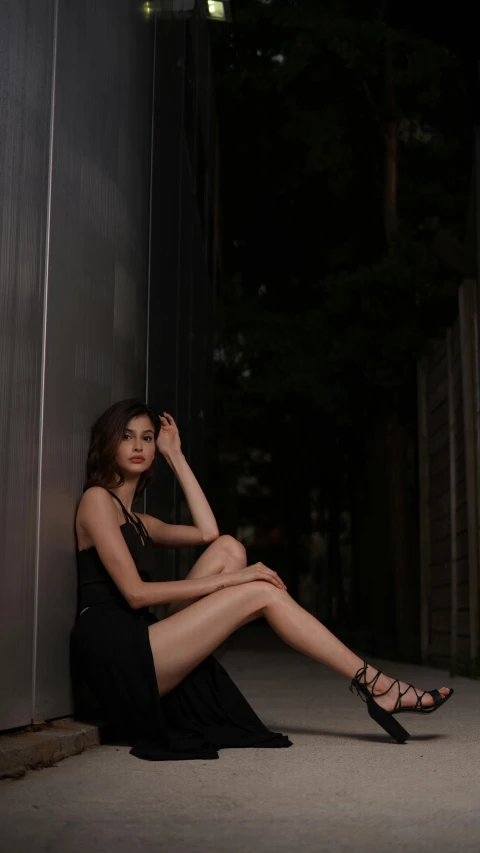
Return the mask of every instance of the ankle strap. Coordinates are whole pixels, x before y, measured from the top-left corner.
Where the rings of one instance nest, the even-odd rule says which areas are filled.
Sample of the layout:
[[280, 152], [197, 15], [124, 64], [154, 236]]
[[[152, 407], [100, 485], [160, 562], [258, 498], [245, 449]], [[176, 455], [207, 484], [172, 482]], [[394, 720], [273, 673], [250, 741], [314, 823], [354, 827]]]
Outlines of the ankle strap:
[[367, 672], [368, 664], [364, 660], [363, 665], [357, 672], [351, 682], [350, 689], [353, 693], [353, 688], [357, 689], [357, 694], [360, 692], [358, 688], [362, 687], [366, 689], [373, 695], [383, 695], [381, 694], [374, 694], [374, 689], [382, 673], [379, 669], [370, 681], [367, 681]]

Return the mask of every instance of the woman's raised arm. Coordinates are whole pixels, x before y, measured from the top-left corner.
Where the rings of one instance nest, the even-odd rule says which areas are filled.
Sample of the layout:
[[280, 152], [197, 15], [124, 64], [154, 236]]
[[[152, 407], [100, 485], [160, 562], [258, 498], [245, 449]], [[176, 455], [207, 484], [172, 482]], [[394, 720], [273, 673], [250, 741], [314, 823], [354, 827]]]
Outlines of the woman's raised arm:
[[215, 517], [204, 494], [181, 449], [181, 444], [178, 429], [172, 416], [166, 413], [160, 416], [161, 428], [157, 440], [157, 447], [168, 463], [181, 487], [186, 499], [193, 521], [193, 525], [174, 525], [163, 522], [151, 516], [145, 515], [144, 519], [149, 533], [155, 543], [170, 547], [176, 547], [206, 544], [212, 542], [220, 535]]

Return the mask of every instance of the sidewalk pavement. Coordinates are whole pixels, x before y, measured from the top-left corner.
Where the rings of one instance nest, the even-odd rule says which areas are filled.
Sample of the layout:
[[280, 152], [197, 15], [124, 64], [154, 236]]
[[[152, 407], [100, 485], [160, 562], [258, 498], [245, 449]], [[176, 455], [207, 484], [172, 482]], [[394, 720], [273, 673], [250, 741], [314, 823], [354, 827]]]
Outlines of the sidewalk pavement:
[[382, 662], [383, 671], [424, 688], [451, 684], [456, 692], [447, 705], [432, 716], [403, 715], [400, 720], [413, 737], [404, 745], [395, 744], [369, 717], [363, 703], [349, 692], [346, 680], [282, 644], [267, 627], [254, 625], [236, 632], [221, 661], [266, 725], [289, 735], [294, 745], [289, 749], [222, 750], [218, 761], [146, 762], [129, 755], [129, 747], [112, 743], [94, 747], [45, 769], [0, 782], [0, 849], [52, 853], [128, 853], [137, 848], [147, 853], [164, 849], [168, 853], [288, 853], [295, 849], [302, 853], [384, 853], [479, 853], [480, 837], [480, 682], [457, 677], [451, 680], [443, 671]]

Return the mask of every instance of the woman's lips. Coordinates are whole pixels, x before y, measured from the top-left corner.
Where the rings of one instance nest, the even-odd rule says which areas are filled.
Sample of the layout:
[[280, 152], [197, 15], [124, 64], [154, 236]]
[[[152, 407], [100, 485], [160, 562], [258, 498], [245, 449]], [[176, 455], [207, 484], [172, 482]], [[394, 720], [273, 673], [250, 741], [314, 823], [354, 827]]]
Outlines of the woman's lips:
[[141, 457], [137, 456], [139, 457], [132, 457], [131, 456], [130, 461], [135, 462], [141, 462], [145, 461], [145, 457]]

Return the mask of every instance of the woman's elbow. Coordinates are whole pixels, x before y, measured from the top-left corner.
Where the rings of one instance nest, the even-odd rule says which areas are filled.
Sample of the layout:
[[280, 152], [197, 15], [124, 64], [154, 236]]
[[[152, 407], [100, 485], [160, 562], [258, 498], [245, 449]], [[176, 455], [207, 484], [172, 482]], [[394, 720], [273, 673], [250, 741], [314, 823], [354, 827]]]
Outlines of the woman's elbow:
[[203, 532], [202, 535], [202, 543], [209, 544], [219, 538], [219, 532], [218, 528], [216, 528], [211, 530]]
[[128, 596], [126, 596], [129, 606], [134, 610], [138, 610], [145, 606], [145, 602], [143, 599], [143, 589], [141, 586]]

